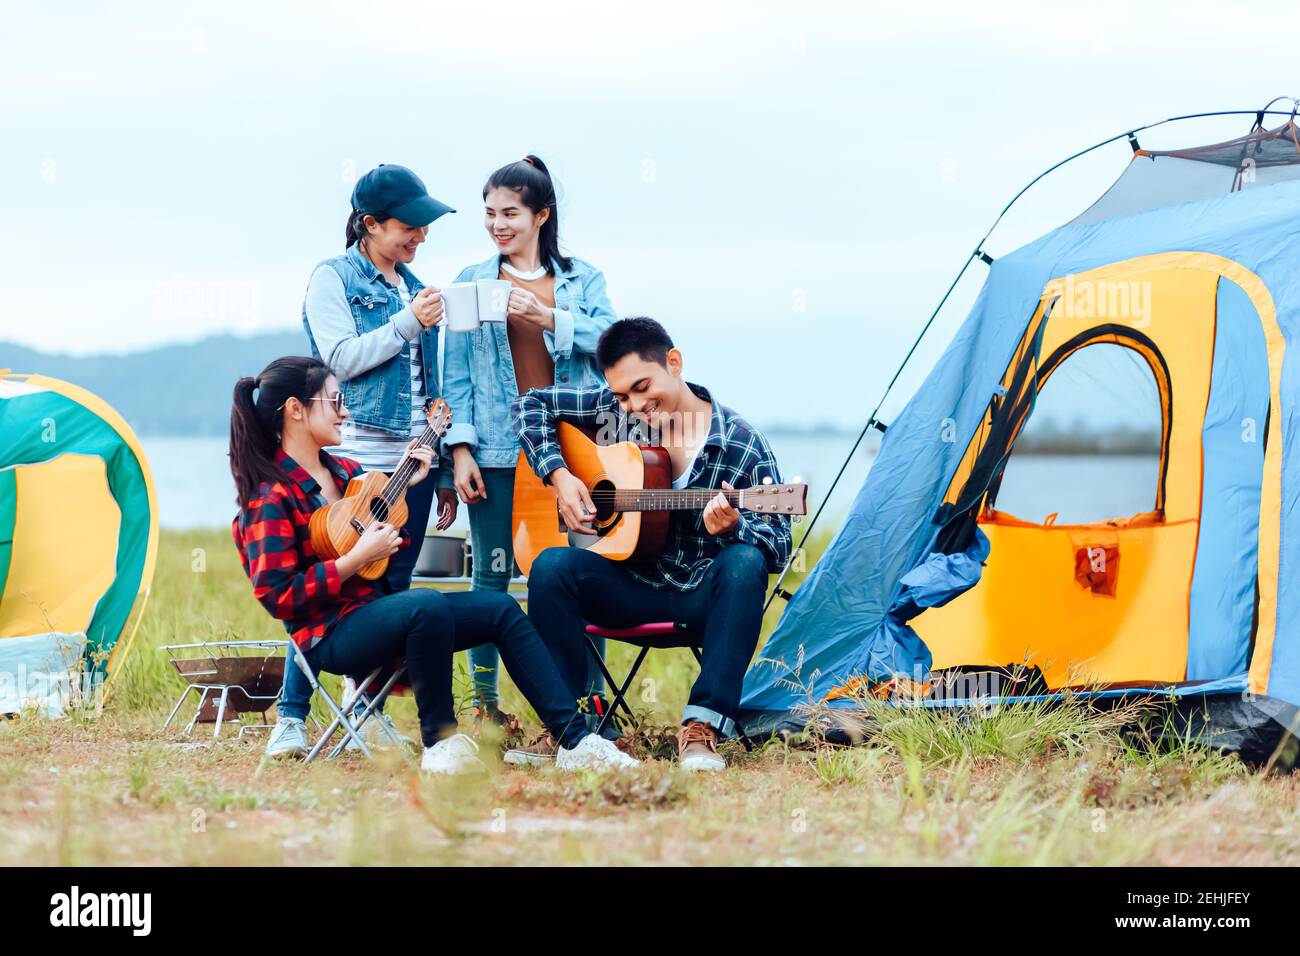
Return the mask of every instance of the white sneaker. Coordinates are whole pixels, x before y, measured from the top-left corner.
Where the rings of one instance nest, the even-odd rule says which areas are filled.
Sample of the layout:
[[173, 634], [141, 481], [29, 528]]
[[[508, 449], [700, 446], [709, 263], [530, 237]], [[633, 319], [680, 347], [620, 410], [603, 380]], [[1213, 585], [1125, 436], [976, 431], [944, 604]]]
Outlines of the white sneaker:
[[425, 749], [421, 763], [421, 770], [431, 773], [454, 774], [474, 772], [485, 772], [488, 768], [477, 755], [479, 747], [472, 739], [463, 734], [456, 734]]
[[[398, 733], [390, 717], [382, 712], [376, 712], [366, 721], [359, 734], [371, 750], [382, 750], [392, 748], [396, 742], [403, 748], [415, 748], [415, 741], [409, 737]], [[345, 750], [349, 752], [359, 752], [360, 748], [352, 737], [348, 735]]]
[[282, 716], [277, 721], [267, 741], [264, 755], [274, 758], [285, 757], [302, 758], [310, 751], [304, 720]]
[[616, 769], [620, 770], [638, 766], [641, 762], [621, 751], [612, 741], [593, 733], [586, 736], [571, 750], [560, 745], [555, 760], [555, 766], [561, 770], [591, 769], [596, 770]]

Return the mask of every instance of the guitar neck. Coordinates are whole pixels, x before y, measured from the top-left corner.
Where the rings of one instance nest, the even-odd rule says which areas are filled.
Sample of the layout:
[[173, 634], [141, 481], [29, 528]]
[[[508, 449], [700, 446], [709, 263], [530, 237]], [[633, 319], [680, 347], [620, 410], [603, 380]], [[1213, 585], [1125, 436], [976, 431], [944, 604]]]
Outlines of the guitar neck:
[[678, 510], [703, 510], [708, 503], [721, 493], [733, 507], [744, 508], [744, 490], [736, 490], [687, 488], [683, 489], [617, 489], [610, 492], [594, 491], [592, 500], [598, 505], [608, 501], [613, 511], [626, 512]]

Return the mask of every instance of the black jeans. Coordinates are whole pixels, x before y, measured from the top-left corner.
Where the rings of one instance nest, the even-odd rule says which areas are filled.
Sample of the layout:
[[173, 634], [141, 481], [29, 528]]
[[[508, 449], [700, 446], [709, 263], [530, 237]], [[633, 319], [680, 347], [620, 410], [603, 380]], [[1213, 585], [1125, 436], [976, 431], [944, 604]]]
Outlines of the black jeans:
[[690, 592], [653, 588], [634, 578], [622, 565], [578, 548], [549, 548], [535, 559], [529, 579], [529, 616], [555, 660], [571, 694], [581, 694], [588, 674], [583, 636], [586, 624], [623, 629], [646, 623], [670, 621], [684, 624], [701, 637], [701, 672], [693, 687], [682, 719], [704, 721], [727, 735], [732, 735], [745, 672], [755, 650], [760, 632], [768, 569], [762, 553], [752, 545], [737, 542], [724, 548], [711, 564], [701, 583]]
[[389, 590], [395, 592], [407, 590], [410, 586], [412, 577], [425, 536], [430, 516], [435, 502], [437, 470], [433, 470], [420, 484], [406, 490], [404, 497], [408, 510], [408, 517], [404, 527], [411, 539], [408, 547], [400, 550], [391, 556], [385, 576]]
[[[408, 509], [408, 519], [404, 526], [411, 538], [410, 544], [390, 557], [384, 580], [388, 592], [399, 592], [409, 589], [414, 570], [424, 538], [436, 490], [434, 486], [437, 472], [433, 472], [423, 482], [407, 490], [405, 498]], [[278, 716], [305, 720], [310, 710], [312, 691], [311, 684], [297, 666], [286, 667], [280, 700], [277, 705]]]
[[531, 623], [513, 598], [498, 592], [441, 592], [421, 587], [380, 597], [343, 617], [306, 656], [314, 669], [363, 677], [376, 667], [404, 659], [417, 707], [424, 746], [430, 746], [455, 731], [456, 721], [452, 691], [453, 652], [485, 643], [494, 644], [515, 683], [546, 726], [565, 747], [572, 748], [588, 731], [577, 711], [575, 695], [569, 693], [553, 661]]

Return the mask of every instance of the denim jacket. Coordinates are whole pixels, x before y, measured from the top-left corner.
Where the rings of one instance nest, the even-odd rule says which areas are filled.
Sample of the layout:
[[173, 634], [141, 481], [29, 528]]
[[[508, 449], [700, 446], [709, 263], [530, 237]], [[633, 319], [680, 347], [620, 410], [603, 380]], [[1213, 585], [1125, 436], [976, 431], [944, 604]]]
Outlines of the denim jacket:
[[[511, 417], [511, 403], [519, 394], [505, 323], [489, 323], [470, 333], [447, 333], [444, 362], [445, 387], [443, 395], [452, 408], [453, 424], [444, 441], [444, 448], [463, 443], [470, 446], [480, 467], [514, 467], [521, 447]], [[606, 284], [602, 271], [575, 257], [569, 270], [563, 272], [555, 262], [555, 330], [543, 332], [544, 342], [555, 363], [555, 385], [604, 384], [603, 375], [595, 360], [596, 345], [601, 333], [617, 319], [606, 293]], [[494, 256], [479, 264], [465, 268], [457, 278], [457, 282], [499, 278], [500, 256]]]
[[[351, 419], [358, 424], [400, 435], [409, 434], [411, 419], [410, 343], [418, 341], [421, 347], [426, 397], [440, 396], [437, 358], [439, 328], [425, 328], [402, 301], [399, 292], [353, 244], [342, 256], [326, 259], [317, 266], [330, 266], [342, 280], [346, 304], [324, 303], [309, 316], [306, 299], [303, 308], [303, 323], [314, 355], [326, 361], [337, 373]], [[403, 263], [396, 266], [413, 297], [424, 286]]]

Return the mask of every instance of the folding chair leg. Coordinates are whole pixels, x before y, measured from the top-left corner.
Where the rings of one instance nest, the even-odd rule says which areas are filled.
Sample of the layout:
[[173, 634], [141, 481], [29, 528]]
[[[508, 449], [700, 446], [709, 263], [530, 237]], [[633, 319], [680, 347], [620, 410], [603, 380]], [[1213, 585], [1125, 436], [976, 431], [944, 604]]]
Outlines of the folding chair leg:
[[[373, 715], [383, 704], [388, 694], [400, 678], [405, 674], [406, 670], [404, 666], [397, 669], [389, 678], [379, 693], [373, 696], [367, 695], [363, 692], [362, 697], [368, 707], [358, 723], [358, 727]], [[399, 748], [403, 746], [402, 739], [390, 725], [387, 721], [380, 721], [379, 725], [382, 733], [386, 736], [392, 745]]]
[[[334, 715], [331, 721], [303, 762], [309, 762], [316, 757], [327, 742], [332, 739], [336, 728], [341, 728], [344, 733], [344, 741], [350, 739], [356, 742], [359, 748], [368, 759], [373, 757], [369, 747], [361, 737], [347, 715], [351, 710], [355, 702], [355, 694], [346, 695], [341, 707], [327, 694], [322, 691], [321, 695]], [[368, 678], [367, 683], [375, 679], [382, 668], [376, 668]]]
[[[357, 699], [366, 698], [367, 705], [353, 724], [353, 728], [359, 733], [361, 729], [372, 717], [387, 694], [405, 672], [405, 668], [399, 668], [388, 678], [380, 692], [371, 698], [364, 693], [364, 687], [369, 685], [370, 681], [363, 685], [359, 686], [349, 703], [348, 708], [355, 707]], [[379, 723], [384, 732], [395, 746], [400, 746], [401, 742], [384, 721]], [[341, 753], [347, 742], [346, 738], [336, 744], [325, 759], [333, 759]], [[371, 682], [376, 674], [372, 674]]]
[[[288, 646], [287, 653], [293, 656], [296, 663], [307, 678], [314, 692], [318, 692], [334, 715], [333, 720], [304, 759], [305, 764], [315, 758], [327, 741], [333, 734], [336, 727], [341, 726], [346, 736], [354, 740], [364, 755], [368, 757], [372, 756], [369, 748], [364, 741], [355, 731], [331, 696], [321, 689], [318, 681], [302, 651], [291, 641]], [[375, 675], [380, 670], [376, 668]]]
[[[611, 688], [617, 688], [618, 683], [613, 677], [605, 663], [602, 655], [589, 634], [583, 636], [590, 655], [595, 661], [607, 686]], [[609, 711], [609, 709], [598, 724], [597, 730], [598, 734], [603, 731]]]
[[607, 684], [612, 687], [617, 686], [617, 682], [613, 677], [607, 667], [602, 656], [589, 634], [584, 636], [589, 653], [596, 662], [598, 668]]
[[602, 665], [601, 670], [606, 672], [606, 678], [615, 690], [614, 697], [597, 727], [596, 734], [601, 734], [613, 717], [617, 710], [621, 706], [630, 719], [635, 721], [635, 715], [625, 700], [625, 695], [650, 650], [649, 646], [642, 646], [638, 655], [621, 686], [608, 675], [608, 671]]

